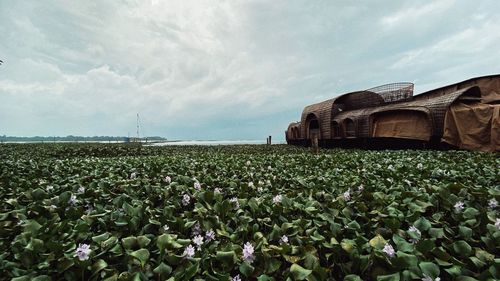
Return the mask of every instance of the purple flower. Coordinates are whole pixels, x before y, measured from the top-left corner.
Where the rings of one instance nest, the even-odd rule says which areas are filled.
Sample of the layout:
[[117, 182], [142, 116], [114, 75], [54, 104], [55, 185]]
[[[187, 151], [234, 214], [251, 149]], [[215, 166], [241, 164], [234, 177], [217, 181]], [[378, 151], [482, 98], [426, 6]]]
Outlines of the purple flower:
[[417, 228], [414, 226], [410, 226], [409, 230], [407, 231], [412, 232], [413, 232], [417, 234], [417, 235], [421, 235], [421, 233], [418, 228]]
[[395, 251], [391, 244], [386, 244], [383, 249], [383, 251], [388, 257], [393, 258], [395, 255]]
[[282, 195], [276, 195], [273, 199], [273, 203], [276, 204], [281, 203], [282, 201]]
[[231, 281], [241, 281], [241, 279], [239, 275], [240, 274], [237, 275], [233, 277], [231, 277]]
[[201, 234], [202, 232], [202, 230], [200, 225], [198, 222], [193, 226], [192, 231], [192, 236], [196, 236]]
[[88, 260], [91, 251], [90, 246], [89, 244], [81, 244], [81, 242], [76, 250], [76, 251], [74, 256], [79, 258], [78, 259], [81, 261]]
[[211, 228], [210, 230], [206, 232], [205, 237], [207, 242], [209, 242], [215, 240], [215, 233]]
[[345, 201], [349, 201], [351, 198], [350, 189], [347, 190], [347, 191], [343, 193], [343, 197]]
[[247, 242], [244, 246], [243, 253], [243, 260], [249, 262], [247, 263], [251, 263], [253, 262], [255, 258], [253, 254], [254, 252], [254, 248], [251, 243]]
[[496, 199], [494, 198], [492, 199], [490, 199], [488, 203], [489, 208], [494, 209], [498, 206], [498, 203]]
[[282, 244], [288, 244], [289, 240], [287, 236], [285, 235], [284, 235], [280, 238], [279, 243]]
[[195, 254], [195, 249], [191, 244], [189, 245], [184, 249], [183, 256], [187, 257], [188, 258], [192, 258]]
[[194, 185], [194, 189], [198, 191], [202, 190], [201, 189], [201, 184], [199, 182], [195, 182]]
[[192, 240], [195, 245], [196, 245], [198, 250], [201, 250], [201, 245], [205, 242], [202, 240], [204, 240], [203, 236], [199, 235], [196, 235]]
[[171, 182], [171, 177], [170, 176], [166, 176], [164, 179], [164, 181], [168, 184], [172, 183]]
[[240, 207], [239, 202], [237, 197], [234, 197], [230, 199], [230, 202], [234, 204], [235, 209], [239, 209]]
[[461, 212], [464, 208], [464, 203], [462, 201], [458, 201], [454, 206], [456, 212]]
[[182, 205], [185, 206], [186, 206], [190, 204], [190, 196], [186, 194], [184, 194], [182, 200]]
[[75, 205], [77, 202], [76, 195], [72, 194], [68, 202], [72, 205]]

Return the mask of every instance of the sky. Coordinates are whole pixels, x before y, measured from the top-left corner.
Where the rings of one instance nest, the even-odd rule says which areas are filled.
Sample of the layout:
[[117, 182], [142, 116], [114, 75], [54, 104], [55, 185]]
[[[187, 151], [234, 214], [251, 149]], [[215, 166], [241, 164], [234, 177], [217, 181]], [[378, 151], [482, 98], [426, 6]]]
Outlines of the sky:
[[141, 136], [162, 136], [171, 139], [262, 140], [271, 134], [275, 140], [283, 140], [285, 130], [290, 122], [299, 120], [304, 107], [345, 93], [393, 82], [413, 82], [417, 93], [478, 76], [500, 73], [500, 0], [475, 1], [461, 0], [421, 1], [304, 1], [172, 0], [75, 1], [57, 0], [0, 0], [0, 60], [5, 61], [0, 67], [0, 135], [23, 136], [108, 135], [123, 136], [136, 134], [136, 113], [140, 115]]

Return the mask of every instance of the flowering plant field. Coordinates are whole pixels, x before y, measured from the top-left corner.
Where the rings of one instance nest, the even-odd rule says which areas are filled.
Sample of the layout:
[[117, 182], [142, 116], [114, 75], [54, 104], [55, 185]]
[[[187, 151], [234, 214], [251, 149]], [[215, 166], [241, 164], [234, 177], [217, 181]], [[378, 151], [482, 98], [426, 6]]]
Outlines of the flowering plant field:
[[0, 150], [0, 279], [29, 280], [295, 280], [498, 280], [500, 276], [500, 220], [498, 203], [500, 199], [499, 154], [457, 151], [385, 151], [329, 150], [314, 154], [306, 149], [285, 146], [145, 147], [132, 145], [76, 144], [4, 145]]

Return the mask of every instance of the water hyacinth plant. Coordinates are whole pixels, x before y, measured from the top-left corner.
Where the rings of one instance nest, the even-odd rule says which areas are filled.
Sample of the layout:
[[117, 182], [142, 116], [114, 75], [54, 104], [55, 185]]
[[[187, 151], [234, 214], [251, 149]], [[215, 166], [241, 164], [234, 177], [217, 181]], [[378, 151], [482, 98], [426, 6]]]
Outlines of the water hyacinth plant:
[[[0, 245], [0, 279], [31, 280], [183, 280], [487, 280], [499, 280], [500, 217], [497, 203], [500, 198], [498, 179], [499, 158], [494, 154], [460, 151], [394, 151], [324, 150], [314, 155], [306, 148], [283, 146], [162, 147], [110, 144], [1, 144], [0, 149]], [[195, 188], [194, 182], [200, 183], [200, 189]]]

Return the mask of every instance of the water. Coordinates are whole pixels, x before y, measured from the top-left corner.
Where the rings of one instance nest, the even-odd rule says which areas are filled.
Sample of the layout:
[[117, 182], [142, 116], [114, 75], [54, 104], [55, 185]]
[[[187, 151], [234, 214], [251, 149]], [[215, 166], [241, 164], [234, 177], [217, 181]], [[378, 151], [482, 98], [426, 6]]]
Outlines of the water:
[[265, 140], [213, 140], [203, 141], [195, 140], [192, 140], [188, 141], [177, 141], [163, 142], [153, 143], [149, 145], [156, 146], [161, 146], [178, 145], [182, 145], [186, 146], [191, 145], [199, 145], [203, 146], [218, 145], [246, 145], [253, 144], [251, 145], [262, 144], [266, 144]]

